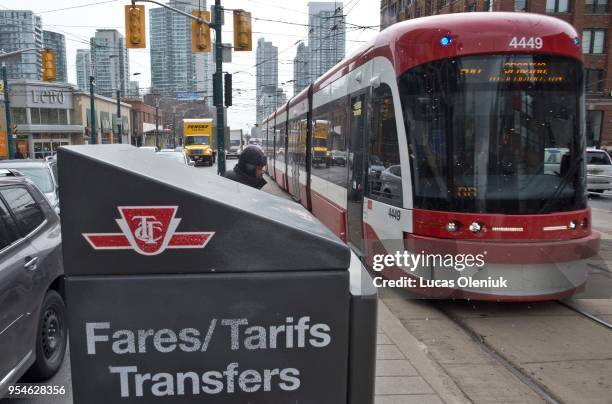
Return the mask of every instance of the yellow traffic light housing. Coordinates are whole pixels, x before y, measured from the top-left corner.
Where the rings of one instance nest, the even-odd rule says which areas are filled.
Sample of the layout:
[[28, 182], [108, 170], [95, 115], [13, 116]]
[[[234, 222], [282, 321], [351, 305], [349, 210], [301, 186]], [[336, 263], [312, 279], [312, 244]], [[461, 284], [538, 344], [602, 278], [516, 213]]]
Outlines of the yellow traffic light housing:
[[[209, 25], [202, 23], [192, 19], [192, 52], [211, 52], [211, 40], [210, 29]], [[210, 11], [200, 11], [194, 10], [191, 15], [210, 21]]]
[[56, 81], [56, 53], [52, 50], [46, 49], [42, 51], [43, 81]]
[[126, 44], [126, 48], [146, 48], [145, 21], [145, 9], [144, 5], [125, 5], [125, 22]]
[[239, 9], [233, 11], [234, 44], [234, 51], [252, 51], [252, 36], [251, 13]]

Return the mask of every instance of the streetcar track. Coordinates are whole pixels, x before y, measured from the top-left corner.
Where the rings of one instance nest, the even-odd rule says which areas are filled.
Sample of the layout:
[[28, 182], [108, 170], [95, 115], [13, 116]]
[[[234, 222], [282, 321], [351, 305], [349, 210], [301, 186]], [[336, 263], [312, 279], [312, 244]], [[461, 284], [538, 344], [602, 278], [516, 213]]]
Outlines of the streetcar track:
[[570, 304], [565, 301], [558, 300], [557, 302], [561, 305], [566, 307], [573, 311], [586, 317], [598, 324], [599, 324], [609, 329], [612, 329], [612, 324], [602, 319], [597, 317], [594, 315], [585, 311], [574, 305]]
[[541, 398], [547, 402], [553, 404], [561, 404], [563, 402], [544, 386], [530, 375], [513, 363], [504, 355], [487, 342], [484, 337], [475, 330], [464, 321], [457, 316], [453, 315], [450, 311], [442, 307], [441, 302], [432, 302], [435, 307], [450, 320], [455, 324], [486, 353], [506, 369]]
[[587, 266], [589, 266], [598, 270], [604, 271], [609, 273], [612, 274], [612, 272], [611, 270], [595, 264], [591, 263], [587, 263]]

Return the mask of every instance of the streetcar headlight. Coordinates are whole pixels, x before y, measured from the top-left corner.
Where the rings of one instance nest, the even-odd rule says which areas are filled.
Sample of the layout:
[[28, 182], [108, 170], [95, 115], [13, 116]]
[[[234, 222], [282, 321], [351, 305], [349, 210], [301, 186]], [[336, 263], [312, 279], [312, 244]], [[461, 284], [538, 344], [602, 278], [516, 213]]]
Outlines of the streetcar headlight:
[[476, 233], [480, 232], [483, 228], [483, 227], [484, 226], [477, 222], [472, 222], [474, 223], [470, 224], [469, 229], [472, 233]]
[[446, 228], [448, 232], [455, 232], [459, 230], [459, 223], [455, 221], [451, 221], [447, 223]]
[[587, 227], [588, 229], [588, 220], [587, 218], [583, 218], [580, 224], [582, 228], [586, 229]]
[[572, 220], [568, 225], [568, 229], [573, 230], [575, 230], [577, 226], [576, 222]]

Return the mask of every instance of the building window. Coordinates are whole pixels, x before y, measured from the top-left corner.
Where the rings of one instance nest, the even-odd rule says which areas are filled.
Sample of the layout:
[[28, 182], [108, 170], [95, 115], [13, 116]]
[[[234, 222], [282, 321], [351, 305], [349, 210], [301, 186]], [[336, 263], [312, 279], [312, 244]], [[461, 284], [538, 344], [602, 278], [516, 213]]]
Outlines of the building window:
[[27, 120], [26, 109], [24, 108], [11, 108], [11, 114], [12, 122], [15, 124], [27, 124]]
[[41, 108], [30, 108], [31, 118], [31, 124], [39, 124], [64, 125], [68, 124], [68, 111], [65, 109]]
[[582, 40], [583, 53], [588, 54], [600, 54], [604, 53], [605, 44], [606, 30], [602, 29], [588, 29], [583, 31]]
[[448, 2], [448, 0], [439, 0], [438, 3], [438, 10], [439, 10], [445, 6]]
[[470, 12], [475, 12], [476, 10], [476, 4], [474, 3], [472, 3], [468, 5], [468, 7], [467, 11]]
[[599, 69], [586, 69], [585, 85], [585, 89], [587, 93], [599, 93], [603, 92], [604, 71]]
[[515, 0], [514, 3], [514, 11], [527, 11], [527, 0]]
[[593, 110], [588, 110], [586, 116], [586, 130], [587, 146], [600, 146], [601, 142], [601, 132], [603, 116], [603, 111]]
[[568, 13], [570, 10], [569, 0], [547, 0], [546, 3], [546, 12], [549, 13]]
[[585, 3], [585, 13], [588, 14], [598, 14], [607, 13], [608, 11], [608, 0], [586, 0]]
[[421, 7], [417, 7], [416, 10], [415, 17], [418, 18], [422, 16], [422, 12]]

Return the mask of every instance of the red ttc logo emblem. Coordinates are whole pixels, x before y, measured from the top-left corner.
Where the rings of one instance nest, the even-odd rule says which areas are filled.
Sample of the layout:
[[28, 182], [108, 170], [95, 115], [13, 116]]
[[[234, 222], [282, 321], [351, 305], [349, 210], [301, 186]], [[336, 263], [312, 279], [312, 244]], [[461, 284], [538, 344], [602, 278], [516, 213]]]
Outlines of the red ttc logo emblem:
[[215, 232], [179, 232], [175, 231], [182, 219], [175, 217], [178, 206], [155, 206], [147, 207], [138, 206], [134, 207], [118, 207], [121, 218], [115, 220], [122, 233], [83, 233], [84, 237], [95, 250], [103, 250], [132, 249], [140, 254], [150, 256], [159, 254], [167, 249], [188, 248], [204, 248]]

